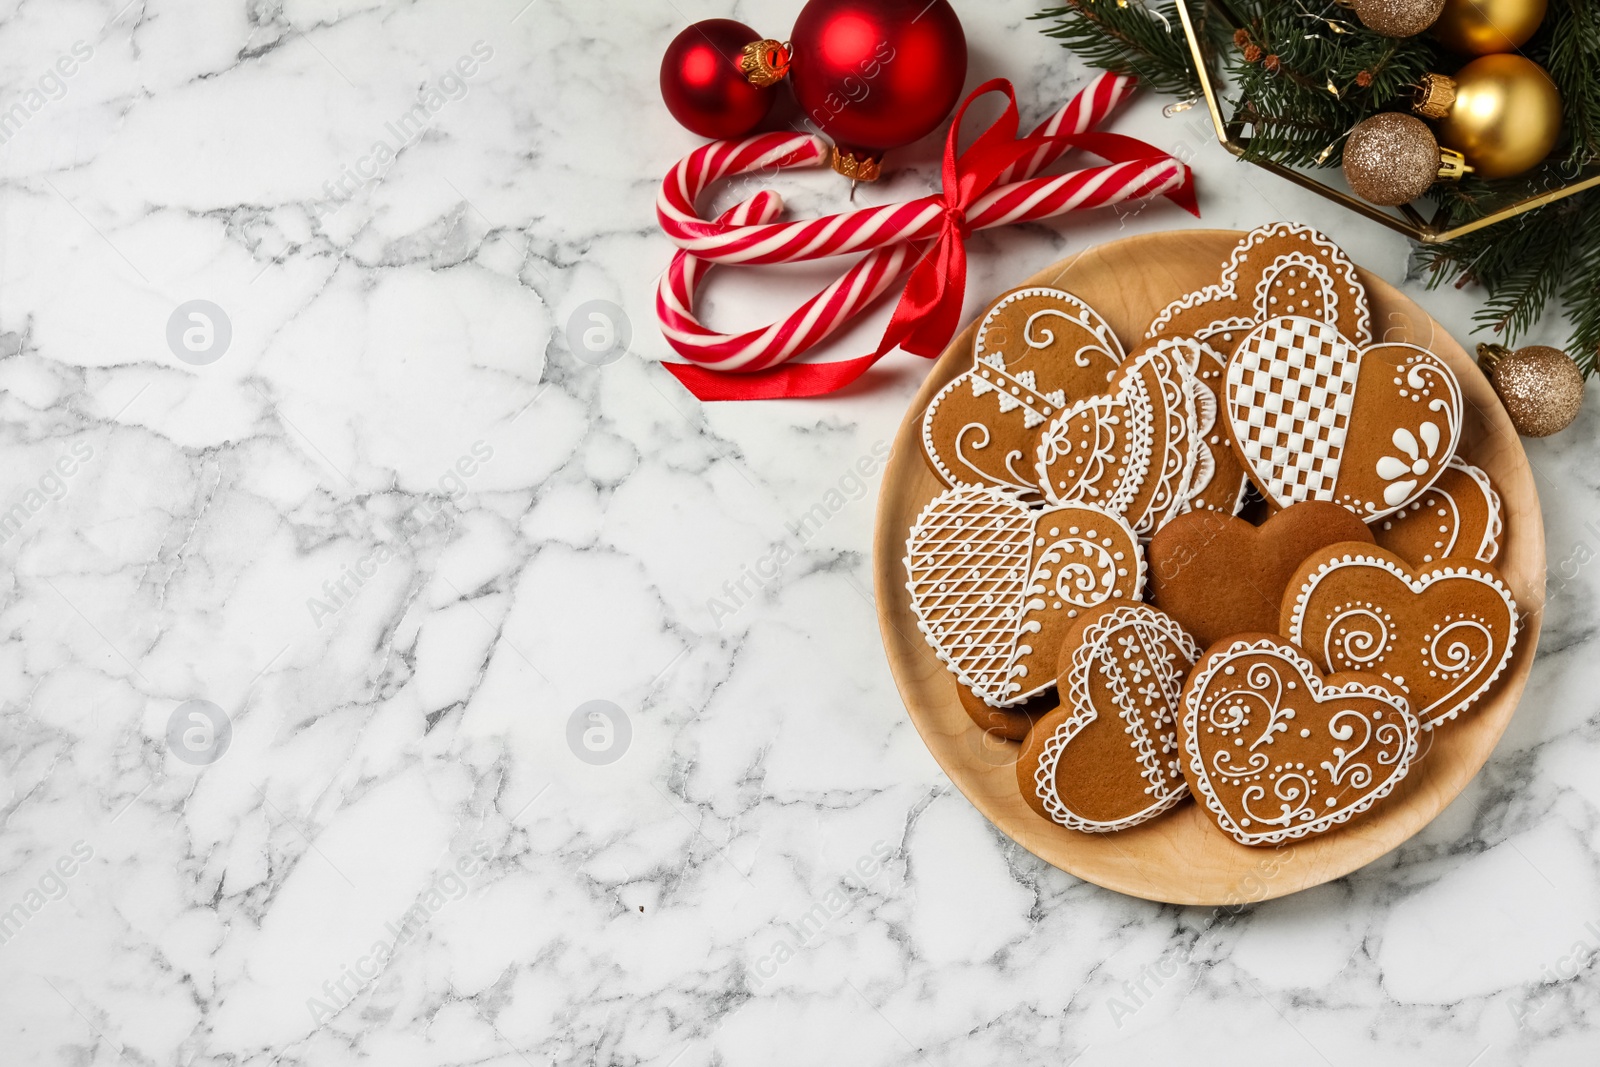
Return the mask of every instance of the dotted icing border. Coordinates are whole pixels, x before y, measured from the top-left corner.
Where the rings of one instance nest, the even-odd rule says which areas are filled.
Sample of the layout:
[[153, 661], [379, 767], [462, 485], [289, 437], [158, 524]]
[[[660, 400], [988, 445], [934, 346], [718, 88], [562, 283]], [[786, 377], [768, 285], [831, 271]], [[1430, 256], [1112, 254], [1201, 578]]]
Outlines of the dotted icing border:
[[[1071, 811], [1055, 789], [1056, 770], [1063, 752], [1079, 732], [1098, 717], [1088, 689], [1088, 677], [1093, 661], [1115, 633], [1127, 626], [1148, 626], [1160, 631], [1160, 638], [1173, 640], [1192, 666], [1203, 653], [1196, 641], [1173, 618], [1147, 604], [1117, 606], [1086, 627], [1069, 666], [1072, 709], [1047, 739], [1033, 771], [1036, 794], [1054, 822], [1071, 829], [1094, 833], [1119, 831], [1143, 823], [1171, 809], [1190, 794], [1185, 781], [1181, 779], [1167, 793], [1161, 793], [1165, 783], [1158, 755], [1136, 756], [1142, 767], [1141, 776], [1150, 782], [1157, 800], [1136, 814], [1108, 822], [1088, 819]], [[1141, 727], [1130, 721], [1127, 732], [1133, 733]]]
[[1416, 712], [1423, 731], [1430, 731], [1436, 726], [1452, 720], [1469, 707], [1497, 680], [1511, 660], [1520, 627], [1517, 605], [1509, 589], [1495, 571], [1478, 569], [1489, 565], [1451, 565], [1446, 561], [1421, 567], [1422, 577], [1412, 578], [1404, 565], [1380, 555], [1347, 553], [1339, 558], [1322, 564], [1301, 585], [1295, 596], [1294, 606], [1290, 618], [1288, 639], [1303, 647], [1303, 625], [1307, 602], [1323, 578], [1337, 570], [1349, 566], [1377, 566], [1399, 579], [1414, 593], [1419, 595], [1436, 582], [1448, 578], [1467, 578], [1488, 586], [1500, 595], [1507, 607], [1510, 625], [1504, 650], [1490, 673], [1472, 694], [1458, 700], [1448, 712], [1426, 715], [1421, 711]]
[[[1364, 346], [1371, 343], [1370, 313], [1364, 287], [1357, 278], [1354, 264], [1340, 247], [1318, 230], [1301, 224], [1281, 222], [1252, 229], [1234, 249], [1224, 268], [1221, 280], [1190, 293], [1169, 305], [1159, 313], [1147, 331], [1146, 338], [1153, 338], [1181, 312], [1207, 302], [1229, 298], [1242, 299], [1237, 286], [1241, 265], [1248, 261], [1250, 253], [1270, 240], [1289, 237], [1308, 239], [1328, 252], [1344, 284], [1353, 294], [1359, 326], [1355, 340]], [[1214, 321], [1206, 328], [1210, 332], [1219, 332], [1235, 326], [1235, 318]], [[1330, 277], [1336, 289], [1339, 285], [1340, 277]], [[1252, 320], [1238, 326], [1253, 327], [1257, 323]]]
[[1504, 516], [1502, 499], [1484, 471], [1457, 455], [1452, 457], [1446, 467], [1454, 467], [1463, 471], [1476, 483], [1484, 495], [1488, 510], [1489, 518], [1484, 535], [1474, 555], [1479, 562], [1492, 565], [1501, 551], [1500, 538], [1504, 532]]
[[[1203, 798], [1221, 830], [1243, 845], [1263, 845], [1295, 840], [1340, 826], [1384, 798], [1406, 777], [1415, 759], [1422, 727], [1408, 701], [1385, 687], [1354, 682], [1331, 687], [1316, 677], [1316, 664], [1300, 651], [1279, 639], [1263, 638], [1255, 641], [1239, 640], [1192, 671], [1182, 701], [1183, 743], [1189, 763], [1191, 789]], [[1212, 788], [1198, 742], [1199, 697], [1216, 673], [1239, 655], [1267, 652], [1296, 667], [1316, 702], [1321, 703], [1329, 696], [1356, 696], [1377, 699], [1395, 708], [1410, 728], [1404, 758], [1397, 758], [1394, 770], [1385, 781], [1348, 807], [1294, 827], [1252, 834], [1240, 827]]]

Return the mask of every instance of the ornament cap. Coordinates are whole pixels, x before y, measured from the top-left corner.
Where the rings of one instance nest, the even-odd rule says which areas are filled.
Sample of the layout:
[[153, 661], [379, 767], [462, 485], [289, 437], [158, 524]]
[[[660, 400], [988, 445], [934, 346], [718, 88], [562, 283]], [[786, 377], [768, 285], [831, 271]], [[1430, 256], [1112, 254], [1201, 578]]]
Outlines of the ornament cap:
[[858, 155], [851, 150], [835, 145], [832, 150], [830, 164], [836, 172], [853, 181], [869, 182], [878, 180], [881, 175], [880, 161], [865, 154]]
[[740, 70], [751, 84], [761, 87], [770, 86], [784, 79], [788, 73], [791, 59], [789, 49], [785, 43], [770, 38], [751, 42], [742, 48], [738, 64]]
[[1500, 344], [1488, 342], [1482, 342], [1477, 345], [1476, 350], [1480, 367], [1486, 375], [1491, 374], [1498, 363], [1511, 354], [1511, 350]]
[[1427, 119], [1441, 119], [1447, 115], [1456, 98], [1457, 82], [1447, 75], [1428, 73], [1422, 80], [1413, 110], [1418, 115]]
[[1466, 164], [1464, 155], [1455, 149], [1440, 146], [1440, 163], [1437, 174], [1440, 179], [1454, 181], [1460, 180], [1466, 173], [1470, 173], [1473, 169], [1470, 165]]

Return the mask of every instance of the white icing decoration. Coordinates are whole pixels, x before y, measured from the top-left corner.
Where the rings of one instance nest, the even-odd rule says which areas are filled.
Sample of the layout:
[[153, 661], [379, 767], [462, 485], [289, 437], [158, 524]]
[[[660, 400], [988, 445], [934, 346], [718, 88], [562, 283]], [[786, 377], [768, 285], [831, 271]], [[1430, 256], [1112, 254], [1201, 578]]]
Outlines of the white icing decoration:
[[1377, 461], [1377, 474], [1384, 479], [1394, 479], [1410, 473], [1410, 465], [1394, 457], [1384, 456]]
[[[1313, 674], [1313, 665], [1293, 648], [1276, 639], [1238, 640], [1197, 667], [1186, 688], [1181, 708], [1190, 784], [1225, 832], [1244, 845], [1269, 845], [1297, 839], [1341, 825], [1390, 793], [1408, 771], [1416, 755], [1420, 725], [1404, 698], [1382, 687], [1353, 683], [1329, 687]], [[1307, 721], [1292, 705], [1303, 696], [1320, 705], [1340, 697], [1366, 698], [1385, 704], [1386, 718], [1370, 720], [1354, 708], [1336, 709], [1326, 722], [1329, 757], [1312, 768], [1301, 762], [1276, 762], [1269, 753], [1277, 735], [1287, 734], [1288, 720]], [[1243, 819], [1220, 800], [1215, 778], [1238, 788]], [[1220, 743], [1231, 734], [1250, 741], [1243, 765]], [[1208, 767], [1201, 740], [1204, 736], [1219, 745]], [[1250, 659], [1242, 676], [1235, 664]], [[1301, 739], [1311, 736], [1307, 728], [1299, 730]], [[1381, 778], [1374, 765], [1388, 770]]]
[[1044, 287], [1032, 287], [1009, 294], [991, 307], [979, 327], [974, 344], [973, 369], [963, 372], [936, 393], [924, 413], [921, 430], [924, 450], [936, 472], [948, 486], [997, 485], [1015, 491], [1032, 502], [1039, 492], [1031, 477], [1017, 474], [1014, 464], [1019, 455], [1009, 451], [1001, 464], [1011, 479], [975, 462], [977, 453], [989, 447], [993, 437], [986, 426], [981, 435], [968, 435], [968, 430], [982, 423], [968, 423], [956, 436], [956, 455], [947, 462], [934, 445], [932, 433], [936, 415], [944, 400], [966, 384], [975, 398], [995, 395], [997, 416], [1020, 411], [1024, 430], [1032, 430], [1058, 414], [1068, 401], [1064, 388], [1040, 389], [1035, 369], [1011, 374], [1004, 351], [986, 349], [993, 323], [1002, 311], [1018, 300], [1042, 296], [1070, 306], [1071, 311], [1048, 307], [1030, 315], [1024, 328], [1024, 345], [1035, 351], [1053, 345], [1056, 334], [1048, 329], [1036, 333], [1033, 326], [1041, 317], [1056, 316], [1087, 332], [1092, 339], [1071, 354], [1070, 361], [1080, 368], [1089, 366], [1094, 353], [1117, 365], [1125, 356], [1113, 332], [1094, 310], [1070, 292]]
[[[1439, 459], [1454, 452], [1461, 428], [1461, 391], [1453, 374], [1435, 355], [1415, 345], [1392, 343], [1361, 349], [1342, 336], [1334, 325], [1292, 314], [1263, 323], [1239, 344], [1228, 364], [1226, 379], [1227, 410], [1240, 454], [1267, 496], [1281, 508], [1307, 499], [1339, 503], [1370, 523], [1393, 513], [1428, 488], [1444, 469]], [[1399, 454], [1377, 460], [1372, 473], [1386, 483], [1376, 490], [1382, 501], [1364, 501], [1342, 482], [1343, 458], [1357, 401], [1358, 380], [1364, 359], [1378, 348], [1407, 352], [1394, 380], [1401, 396], [1429, 396], [1427, 405], [1405, 407], [1406, 417], [1416, 419], [1417, 433], [1406, 427], [1354, 427], [1354, 433], [1386, 432]], [[1362, 404], [1368, 412], [1379, 410], [1377, 404]], [[1366, 476], [1348, 472], [1352, 481]]]
[[[1143, 604], [1119, 606], [1086, 627], [1062, 680], [1061, 697], [1070, 710], [1046, 740], [1033, 773], [1036, 794], [1052, 821], [1069, 828], [1087, 832], [1114, 832], [1145, 822], [1173, 807], [1189, 794], [1177, 760], [1162, 757], [1176, 747], [1174, 711], [1180, 698], [1185, 674], [1202, 653], [1197, 641], [1168, 616]], [[1093, 700], [1093, 673], [1101, 667], [1111, 688], [1111, 699], [1121, 720], [1150, 801], [1139, 811], [1112, 821], [1095, 820], [1072, 810], [1056, 790], [1057, 769], [1066, 747], [1099, 715]], [[1130, 680], [1111, 643], [1122, 645], [1131, 670], [1146, 673]], [[1182, 662], [1164, 648], [1167, 642], [1177, 646]]]
[[[926, 505], [909, 531], [905, 560], [912, 610], [929, 645], [963, 685], [991, 706], [1004, 707], [1019, 703], [1053, 686], [1055, 649], [1034, 648], [1029, 639], [1052, 612], [1087, 609], [1114, 597], [1137, 598], [1144, 582], [1143, 553], [1133, 532], [1119, 519], [1093, 508], [1059, 507], [1031, 510], [1017, 495], [997, 487], [964, 486], [945, 491]], [[1044, 669], [1030, 672], [1029, 661], [1037, 652]]]
[[[1504, 529], [1503, 506], [1499, 494], [1493, 487], [1485, 472], [1457, 456], [1453, 456], [1447, 466], [1461, 470], [1473, 480], [1482, 492], [1487, 505], [1488, 523], [1479, 544], [1474, 551], [1474, 557], [1483, 563], [1493, 563], [1500, 551], [1500, 539]], [[1455, 534], [1451, 534], [1453, 547]]]
[[[1092, 504], [1125, 518], [1137, 534], [1146, 538], [1180, 510], [1192, 495], [1200, 441], [1194, 393], [1204, 388], [1195, 379], [1201, 345], [1187, 338], [1158, 341], [1126, 363], [1114, 394], [1088, 398], [1070, 406], [1041, 434], [1035, 467], [1039, 485], [1048, 501], [1060, 504]], [[1155, 488], [1139, 514], [1128, 513], [1135, 499], [1153, 477]], [[1064, 484], [1059, 465], [1076, 462], [1078, 473]], [[1154, 456], [1157, 424], [1161, 425], [1162, 455]], [[1121, 471], [1112, 481], [1107, 470], [1120, 465]]]
[[[1286, 260], [1296, 260], [1313, 268], [1325, 293], [1324, 310], [1330, 321], [1337, 312], [1337, 302], [1341, 297], [1353, 301], [1353, 315], [1357, 325], [1354, 340], [1363, 346], [1371, 343], [1369, 316], [1364, 287], [1358, 280], [1353, 264], [1336, 244], [1315, 229], [1295, 224], [1279, 223], [1253, 229], [1235, 248], [1219, 282], [1190, 293], [1168, 305], [1155, 319], [1146, 334], [1147, 338], [1157, 338], [1179, 313], [1205, 303], [1240, 299], [1238, 285], [1241, 268], [1250, 261], [1250, 255], [1270, 240], [1290, 236], [1309, 241], [1326, 252], [1329, 261], [1337, 265], [1336, 273], [1330, 275], [1323, 261], [1299, 252], [1284, 253], [1269, 262], [1262, 275], [1254, 300], [1259, 307], [1264, 300], [1268, 275], [1275, 273]], [[1203, 341], [1229, 331], [1245, 332], [1260, 324], [1268, 316], [1258, 311], [1258, 317], [1249, 319], [1236, 315], [1220, 317], [1195, 333]]]
[[[1353, 553], [1324, 563], [1299, 586], [1289, 618], [1288, 639], [1304, 647], [1307, 606], [1315, 591], [1329, 575], [1348, 567], [1380, 567], [1418, 595], [1440, 581], [1467, 579], [1495, 591], [1504, 603], [1507, 621], [1505, 646], [1496, 653], [1493, 635], [1479, 620], [1456, 619], [1435, 623], [1436, 633], [1424, 647], [1438, 669], [1453, 674], [1465, 674], [1461, 681], [1426, 706], [1415, 710], [1425, 732], [1456, 717], [1494, 683], [1509, 662], [1517, 639], [1517, 608], [1509, 590], [1494, 573], [1474, 567], [1432, 564], [1421, 568], [1421, 575], [1415, 578], [1402, 566], [1379, 554]], [[1354, 609], [1344, 606], [1328, 622], [1328, 632], [1337, 645], [1324, 644], [1324, 666], [1331, 671], [1343, 669], [1370, 669], [1390, 677], [1375, 658], [1359, 660], [1349, 654], [1352, 644], [1359, 650], [1374, 642], [1388, 641], [1387, 632], [1377, 636], [1357, 630], [1364, 618], [1376, 618], [1373, 604]], [[1484, 639], [1482, 650], [1474, 656], [1468, 641], [1479, 632]], [[1445, 634], [1462, 629], [1449, 641], [1442, 640]], [[1342, 642], [1336, 639], [1341, 625], [1346, 631]], [[1404, 678], [1391, 679], [1411, 691]]]
[[[1499, 539], [1503, 532], [1503, 507], [1498, 493], [1492, 486], [1484, 472], [1454, 455], [1445, 465], [1446, 469], [1425, 493], [1418, 495], [1396, 514], [1395, 519], [1422, 524], [1430, 528], [1435, 539], [1423, 558], [1411, 562], [1423, 564], [1457, 555], [1458, 546], [1480, 562], [1493, 564], [1500, 551]], [[1477, 493], [1484, 506], [1486, 518], [1483, 530], [1479, 533], [1476, 543], [1465, 546], [1461, 545], [1466, 511], [1463, 499], [1458, 499], [1458, 492]], [[1470, 484], [1453, 493], [1447, 486], [1455, 483], [1445, 476], [1452, 470], [1464, 476]], [[1380, 536], [1379, 544], [1388, 543]]]

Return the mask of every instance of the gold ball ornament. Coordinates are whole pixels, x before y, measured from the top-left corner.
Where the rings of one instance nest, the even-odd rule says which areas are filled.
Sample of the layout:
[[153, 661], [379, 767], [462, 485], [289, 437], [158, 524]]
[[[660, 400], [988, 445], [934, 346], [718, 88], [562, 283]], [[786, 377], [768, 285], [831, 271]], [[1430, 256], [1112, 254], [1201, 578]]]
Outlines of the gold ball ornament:
[[1574, 421], [1581, 407], [1584, 393], [1584, 377], [1574, 361], [1565, 353], [1555, 347], [1536, 345], [1511, 351], [1500, 345], [1480, 344], [1477, 349], [1480, 363], [1520, 435], [1531, 437], [1545, 437], [1563, 430]]
[[1432, 34], [1450, 50], [1467, 55], [1483, 55], [1512, 52], [1534, 35], [1546, 14], [1547, 0], [1445, 0], [1442, 12], [1432, 26]]
[[1373, 115], [1359, 123], [1348, 136], [1342, 154], [1343, 172], [1353, 191], [1364, 200], [1380, 206], [1396, 206], [1414, 201], [1439, 179], [1458, 179], [1466, 169], [1461, 154], [1449, 149], [1441, 149], [1431, 129], [1423, 121], [1410, 115], [1390, 112]]
[[1451, 78], [1435, 74], [1427, 75], [1415, 112], [1434, 121], [1439, 142], [1462, 153], [1467, 163], [1481, 178], [1496, 179], [1520, 174], [1539, 164], [1551, 151], [1560, 135], [1562, 115], [1561, 95], [1547, 73], [1539, 65], [1518, 55], [1486, 55], [1467, 64]]
[[1381, 35], [1398, 38], [1414, 36], [1428, 29], [1440, 17], [1447, 0], [1351, 0], [1351, 5], [1363, 25]]

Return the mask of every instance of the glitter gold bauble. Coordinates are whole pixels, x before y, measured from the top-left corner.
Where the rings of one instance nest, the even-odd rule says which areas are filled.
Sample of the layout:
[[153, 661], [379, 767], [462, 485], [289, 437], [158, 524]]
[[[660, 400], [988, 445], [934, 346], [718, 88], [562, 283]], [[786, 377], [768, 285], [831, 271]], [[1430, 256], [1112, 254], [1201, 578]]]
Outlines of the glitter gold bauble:
[[1427, 79], [1437, 87], [1453, 81], [1454, 98], [1435, 127], [1439, 142], [1460, 152], [1479, 177], [1494, 179], [1517, 175], [1539, 164], [1552, 150], [1560, 134], [1562, 110], [1558, 89], [1543, 68], [1519, 55], [1486, 55], [1469, 63], [1448, 80], [1435, 75]]
[[1364, 200], [1380, 206], [1396, 206], [1408, 203], [1420, 196], [1440, 178], [1458, 179], [1465, 170], [1461, 154], [1449, 149], [1441, 149], [1431, 129], [1419, 119], [1409, 115], [1391, 112], [1373, 115], [1359, 123], [1348, 136], [1343, 151], [1343, 172], [1353, 191]]
[[1546, 13], [1547, 0], [1445, 0], [1442, 13], [1432, 25], [1432, 34], [1452, 51], [1468, 55], [1482, 55], [1513, 52], [1536, 32]]
[[1584, 393], [1584, 377], [1574, 361], [1561, 350], [1548, 346], [1529, 346], [1511, 351], [1500, 345], [1479, 344], [1479, 361], [1519, 434], [1530, 437], [1544, 437], [1565, 429], [1576, 417], [1581, 407]]
[[1413, 36], [1426, 30], [1439, 18], [1447, 0], [1352, 0], [1352, 6], [1361, 22], [1368, 28], [1381, 35], [1398, 38]]

